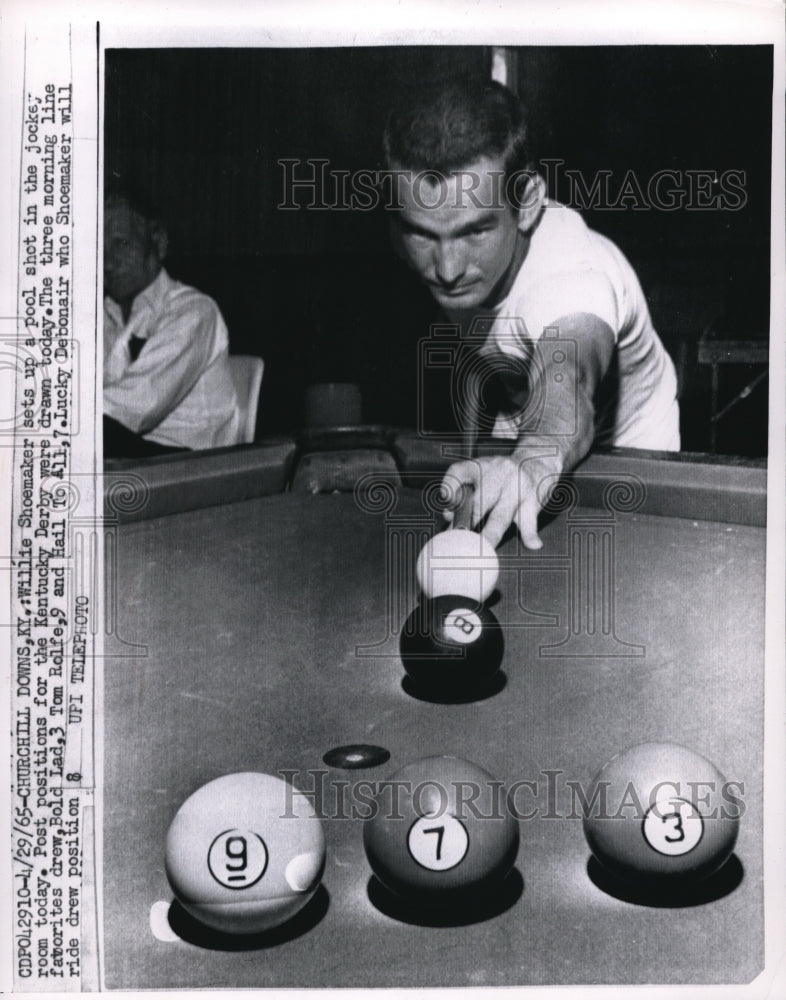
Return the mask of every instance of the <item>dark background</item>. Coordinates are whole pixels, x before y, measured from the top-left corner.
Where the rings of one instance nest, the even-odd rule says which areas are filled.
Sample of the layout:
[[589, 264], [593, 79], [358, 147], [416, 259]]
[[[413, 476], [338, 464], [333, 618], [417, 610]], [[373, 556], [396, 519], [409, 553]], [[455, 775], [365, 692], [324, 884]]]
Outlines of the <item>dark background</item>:
[[[435, 314], [429, 297], [390, 250], [385, 212], [283, 210], [283, 158], [326, 158], [334, 171], [381, 167], [379, 139], [391, 99], [451, 72], [489, 74], [491, 51], [484, 47], [423, 47], [295, 49], [110, 50], [106, 52], [105, 139], [106, 180], [121, 179], [144, 187], [162, 207], [170, 230], [169, 272], [215, 297], [228, 323], [232, 353], [260, 354], [266, 365], [257, 434], [290, 431], [301, 425], [305, 385], [325, 380], [358, 381], [363, 393], [364, 421], [413, 427], [417, 424], [418, 342], [426, 337]], [[530, 106], [538, 160], [562, 160], [549, 195], [568, 200], [565, 170], [579, 171], [589, 182], [600, 171], [611, 171], [610, 190], [616, 193], [629, 169], [645, 182], [659, 170], [744, 171], [746, 202], [739, 210], [588, 209], [584, 214], [590, 226], [613, 238], [633, 263], [648, 297], [655, 324], [679, 369], [684, 450], [707, 450], [710, 445], [710, 368], [697, 362], [700, 340], [766, 341], [769, 324], [769, 264], [772, 46], [527, 47], [513, 50], [519, 91]], [[716, 423], [718, 451], [749, 455], [766, 455], [767, 379]], [[721, 365], [716, 409], [726, 405], [763, 370], [759, 364]], [[430, 419], [439, 426], [449, 421], [449, 399], [435, 391]]]

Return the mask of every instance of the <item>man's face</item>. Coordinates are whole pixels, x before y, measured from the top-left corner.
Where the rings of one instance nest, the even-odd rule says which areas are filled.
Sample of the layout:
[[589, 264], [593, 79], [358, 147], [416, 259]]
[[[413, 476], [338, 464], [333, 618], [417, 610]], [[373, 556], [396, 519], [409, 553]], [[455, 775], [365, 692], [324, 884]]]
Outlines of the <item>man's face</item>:
[[460, 172], [437, 181], [425, 178], [399, 181], [401, 209], [396, 221], [404, 251], [411, 265], [426, 284], [439, 304], [448, 311], [495, 305], [507, 292], [526, 250], [526, 237], [519, 231], [519, 215], [504, 198], [503, 168], [500, 161], [483, 158]]
[[104, 215], [104, 292], [118, 303], [128, 303], [154, 280], [160, 270], [162, 258], [159, 243], [153, 231], [153, 226], [127, 205], [120, 204], [107, 208]]

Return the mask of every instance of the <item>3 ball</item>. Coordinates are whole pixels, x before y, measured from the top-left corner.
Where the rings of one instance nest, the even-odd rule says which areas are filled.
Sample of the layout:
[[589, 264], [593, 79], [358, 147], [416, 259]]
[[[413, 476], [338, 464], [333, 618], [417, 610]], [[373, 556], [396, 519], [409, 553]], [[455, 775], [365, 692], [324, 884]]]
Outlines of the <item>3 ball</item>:
[[721, 773], [709, 760], [691, 749], [673, 743], [643, 743], [614, 756], [599, 772], [590, 786], [588, 797], [590, 808], [584, 819], [584, 832], [591, 851], [600, 863], [614, 875], [626, 877], [632, 875], [645, 882], [678, 879], [689, 882], [709, 876], [723, 865], [733, 851], [739, 829], [740, 803]]

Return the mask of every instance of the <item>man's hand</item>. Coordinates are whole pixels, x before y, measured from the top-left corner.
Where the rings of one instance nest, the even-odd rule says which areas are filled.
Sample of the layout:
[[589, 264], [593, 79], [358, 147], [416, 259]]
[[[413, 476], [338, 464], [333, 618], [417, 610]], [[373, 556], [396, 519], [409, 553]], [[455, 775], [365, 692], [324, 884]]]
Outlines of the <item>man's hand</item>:
[[[537, 520], [542, 504], [547, 498], [552, 482], [540, 484], [546, 476], [550, 479], [558, 472], [557, 462], [541, 458], [519, 462], [512, 458], [500, 456], [490, 456], [454, 463], [448, 470], [442, 483], [447, 493], [454, 494], [460, 483], [472, 484], [475, 488], [472, 516], [473, 527], [487, 518], [482, 534], [496, 547], [511, 524], [515, 523], [524, 545], [531, 549], [541, 549], [542, 543], [537, 533]], [[446, 511], [446, 517], [452, 520], [452, 511]]]
[[[473, 526], [487, 519], [482, 532], [496, 547], [511, 524], [515, 523], [524, 545], [532, 550], [543, 547], [537, 533], [537, 517], [561, 474], [574, 468], [590, 450], [594, 435], [594, 393], [609, 368], [615, 347], [614, 336], [608, 324], [593, 314], [575, 313], [561, 318], [554, 324], [564, 341], [576, 344], [575, 377], [565, 382], [561, 367], [566, 353], [549, 350], [542, 352], [540, 365], [531, 368], [529, 393], [543, 404], [524, 422], [514, 454], [510, 457], [488, 456], [456, 463], [450, 467], [442, 484], [449, 494], [460, 482], [474, 485]], [[575, 384], [575, 392], [564, 393], [549, 387]]]

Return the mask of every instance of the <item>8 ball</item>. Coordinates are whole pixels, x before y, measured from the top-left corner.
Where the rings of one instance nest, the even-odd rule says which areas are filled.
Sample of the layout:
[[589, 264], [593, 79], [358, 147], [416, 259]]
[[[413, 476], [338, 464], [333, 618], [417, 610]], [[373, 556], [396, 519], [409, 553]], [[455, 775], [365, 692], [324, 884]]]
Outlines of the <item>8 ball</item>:
[[401, 658], [407, 674], [418, 687], [451, 691], [481, 686], [497, 673], [502, 662], [504, 650], [503, 632], [493, 612], [484, 605], [460, 596], [446, 595], [419, 604], [406, 620], [400, 639]]

